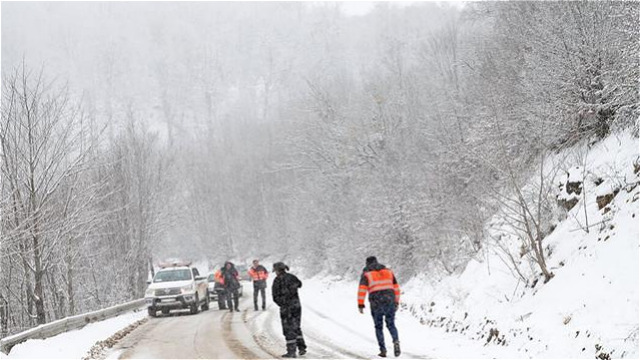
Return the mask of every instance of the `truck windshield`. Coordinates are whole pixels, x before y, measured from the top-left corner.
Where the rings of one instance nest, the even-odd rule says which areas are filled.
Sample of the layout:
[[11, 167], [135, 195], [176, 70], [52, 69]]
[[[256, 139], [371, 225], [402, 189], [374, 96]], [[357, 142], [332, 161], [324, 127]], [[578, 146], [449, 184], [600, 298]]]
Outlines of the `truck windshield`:
[[191, 275], [191, 271], [188, 269], [179, 269], [177, 270], [171, 270], [161, 271], [156, 274], [154, 278], [154, 283], [161, 282], [179, 281], [190, 280], [192, 279]]
[[209, 274], [208, 279], [209, 282], [214, 282], [215, 278], [214, 280], [214, 274]]

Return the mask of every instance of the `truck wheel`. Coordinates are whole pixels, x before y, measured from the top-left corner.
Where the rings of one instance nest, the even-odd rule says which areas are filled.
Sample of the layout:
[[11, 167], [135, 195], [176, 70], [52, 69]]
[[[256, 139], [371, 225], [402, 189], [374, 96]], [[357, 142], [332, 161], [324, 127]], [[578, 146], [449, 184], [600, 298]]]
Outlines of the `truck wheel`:
[[199, 301], [197, 293], [196, 295], [195, 302], [191, 305], [190, 306], [190, 313], [193, 314], [197, 314], [199, 311]]
[[157, 316], [155, 308], [153, 308], [149, 307], [148, 310], [148, 315], [152, 317], [156, 317]]
[[202, 311], [206, 311], [209, 310], [210, 297], [208, 293], [207, 292], [205, 299], [205, 300], [201, 308]]
[[171, 311], [167, 308], [164, 308], [161, 310], [163, 315], [168, 315], [170, 312]]

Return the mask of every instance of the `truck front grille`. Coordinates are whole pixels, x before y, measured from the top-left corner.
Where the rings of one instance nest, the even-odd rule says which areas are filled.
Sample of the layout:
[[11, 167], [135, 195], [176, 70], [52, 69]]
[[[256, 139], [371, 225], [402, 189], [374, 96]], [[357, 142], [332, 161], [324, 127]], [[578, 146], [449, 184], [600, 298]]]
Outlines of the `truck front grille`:
[[167, 289], [159, 289], [155, 290], [155, 296], [159, 296], [176, 295], [180, 295], [181, 293], [180, 288], [169, 288]]

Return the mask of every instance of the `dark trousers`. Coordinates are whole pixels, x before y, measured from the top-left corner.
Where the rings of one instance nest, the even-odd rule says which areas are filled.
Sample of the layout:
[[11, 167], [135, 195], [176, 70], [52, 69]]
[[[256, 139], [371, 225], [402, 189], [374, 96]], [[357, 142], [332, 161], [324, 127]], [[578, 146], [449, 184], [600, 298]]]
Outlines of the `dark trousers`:
[[257, 311], [258, 307], [258, 297], [259, 293], [261, 294], [262, 298], [262, 308], [265, 309], [266, 305], [266, 283], [263, 279], [258, 281], [254, 281], [253, 284], [253, 297], [254, 307]]
[[221, 290], [217, 292], [218, 296], [218, 301], [219, 309], [227, 309], [226, 305], [227, 301], [226, 292], [227, 291]]
[[239, 296], [238, 290], [237, 289], [233, 290], [228, 289], [226, 292], [227, 307], [231, 310], [235, 309], [238, 310]]
[[371, 308], [371, 312], [374, 322], [377, 340], [379, 345], [380, 350], [386, 352], [383, 330], [383, 321], [386, 320], [386, 325], [391, 335], [393, 342], [397, 342], [399, 340], [398, 336], [398, 332], [395, 325], [395, 303], [390, 303], [388, 304], [381, 304]]
[[283, 331], [285, 337], [287, 349], [287, 353], [295, 353], [296, 347], [300, 350], [306, 350], [306, 346], [300, 326], [301, 322], [301, 306], [291, 306], [289, 307], [280, 307], [280, 314]]

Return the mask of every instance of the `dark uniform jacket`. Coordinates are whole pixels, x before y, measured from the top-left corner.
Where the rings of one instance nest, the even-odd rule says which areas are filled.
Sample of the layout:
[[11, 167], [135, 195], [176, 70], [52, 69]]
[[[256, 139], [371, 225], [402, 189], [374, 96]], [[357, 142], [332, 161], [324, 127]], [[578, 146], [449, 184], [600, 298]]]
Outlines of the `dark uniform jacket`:
[[300, 307], [300, 300], [298, 294], [298, 289], [302, 287], [302, 283], [296, 276], [289, 273], [285, 273], [277, 276], [274, 280], [272, 286], [272, 294], [274, 302], [280, 307]]
[[240, 288], [240, 284], [238, 280], [238, 272], [232, 263], [229, 263], [232, 265], [230, 269], [227, 269], [226, 266], [221, 269], [222, 275], [224, 282], [224, 288], [227, 290], [233, 291]]

